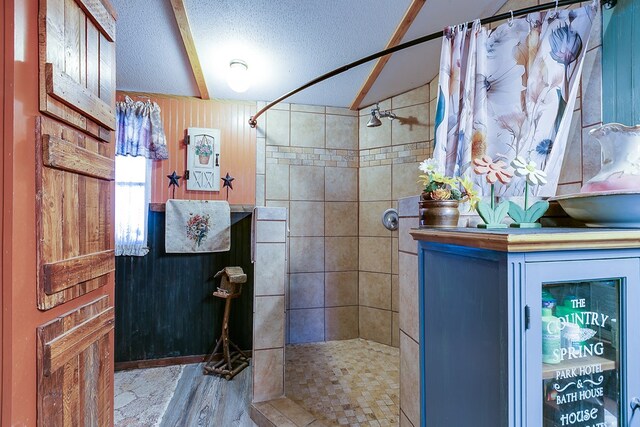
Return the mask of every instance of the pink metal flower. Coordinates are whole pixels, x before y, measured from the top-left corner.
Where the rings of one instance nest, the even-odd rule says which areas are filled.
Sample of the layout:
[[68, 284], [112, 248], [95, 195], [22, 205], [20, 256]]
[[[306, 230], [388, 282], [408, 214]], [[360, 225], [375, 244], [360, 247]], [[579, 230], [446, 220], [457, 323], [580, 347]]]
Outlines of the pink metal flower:
[[475, 165], [474, 172], [480, 175], [486, 175], [486, 179], [489, 184], [495, 184], [496, 181], [500, 181], [503, 185], [509, 183], [514, 174], [506, 169], [506, 163], [500, 160], [495, 162], [488, 156], [485, 155], [481, 158], [474, 159], [473, 164]]

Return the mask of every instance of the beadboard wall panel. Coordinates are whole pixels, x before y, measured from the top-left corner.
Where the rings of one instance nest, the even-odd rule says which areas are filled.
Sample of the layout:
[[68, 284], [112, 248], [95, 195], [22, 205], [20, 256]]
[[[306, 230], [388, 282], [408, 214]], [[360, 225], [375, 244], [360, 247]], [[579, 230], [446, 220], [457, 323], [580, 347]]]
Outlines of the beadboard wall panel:
[[[215, 100], [203, 100], [191, 97], [118, 91], [117, 100], [123, 100], [126, 94], [136, 101], [151, 100], [159, 105], [166, 135], [169, 154], [169, 160], [153, 162], [151, 203], [163, 203], [172, 196], [172, 192], [168, 187], [168, 180], [166, 176], [175, 171], [179, 175], [184, 175], [187, 153], [184, 140], [187, 127], [215, 128], [221, 130], [221, 141], [220, 172], [223, 177], [227, 172], [234, 177], [233, 190], [229, 190], [229, 204], [255, 205], [256, 144], [256, 131], [248, 126], [248, 119], [257, 111], [255, 102]], [[189, 200], [226, 200], [226, 189], [216, 192], [186, 190], [186, 181], [181, 179], [179, 188], [175, 189], [175, 198]]]
[[166, 254], [164, 245], [165, 233], [165, 212], [153, 212], [149, 213], [149, 227], [148, 244], [151, 251], [144, 257], [116, 256], [116, 306], [115, 363], [201, 355], [210, 352], [221, 332], [224, 301], [211, 295], [218, 285], [212, 278], [216, 272], [227, 266], [241, 266], [247, 275], [247, 283], [243, 285], [242, 296], [232, 302], [230, 321], [230, 338], [242, 349], [252, 349], [253, 299], [253, 265], [251, 261], [251, 215], [231, 225], [231, 250], [227, 252], [192, 254]]

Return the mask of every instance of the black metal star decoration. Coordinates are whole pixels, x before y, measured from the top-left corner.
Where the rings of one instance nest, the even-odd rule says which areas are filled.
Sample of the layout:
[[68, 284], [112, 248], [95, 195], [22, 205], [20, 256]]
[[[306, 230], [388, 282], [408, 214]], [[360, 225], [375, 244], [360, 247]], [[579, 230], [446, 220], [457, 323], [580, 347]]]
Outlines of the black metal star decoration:
[[223, 188], [227, 187], [227, 191], [226, 198], [228, 201], [229, 193], [229, 189], [233, 190], [232, 182], [235, 178], [233, 177], [227, 172], [225, 177], [220, 179], [223, 180]]
[[179, 185], [179, 179], [183, 177], [178, 175], [177, 175], [176, 171], [173, 171], [172, 174], [166, 176], [169, 178], [169, 188], [173, 187], [172, 196], [172, 198], [175, 198], [175, 188], [180, 186]]

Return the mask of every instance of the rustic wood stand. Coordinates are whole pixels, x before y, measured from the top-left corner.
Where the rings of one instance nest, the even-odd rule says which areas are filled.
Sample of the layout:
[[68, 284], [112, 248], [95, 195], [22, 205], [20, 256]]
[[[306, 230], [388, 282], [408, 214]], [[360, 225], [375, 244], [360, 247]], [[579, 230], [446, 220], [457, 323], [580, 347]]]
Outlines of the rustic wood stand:
[[[207, 357], [204, 367], [204, 374], [209, 374], [221, 376], [228, 380], [232, 379], [236, 375], [249, 365], [249, 358], [229, 337], [229, 320], [231, 304], [232, 300], [241, 296], [241, 284], [246, 282], [246, 276], [239, 267], [227, 267], [215, 275], [216, 278], [222, 276], [221, 281], [221, 286], [212, 296], [225, 299], [225, 306], [221, 336], [217, 341], [213, 352]], [[217, 353], [222, 346], [222, 357]], [[230, 345], [234, 350], [230, 351]]]

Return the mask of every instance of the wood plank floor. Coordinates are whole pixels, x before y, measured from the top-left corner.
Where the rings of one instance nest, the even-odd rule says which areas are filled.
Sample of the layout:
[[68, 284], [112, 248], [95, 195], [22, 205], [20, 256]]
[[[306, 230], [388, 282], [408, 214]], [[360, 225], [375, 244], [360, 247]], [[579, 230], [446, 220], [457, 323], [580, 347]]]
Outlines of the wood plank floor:
[[249, 406], [251, 402], [251, 367], [246, 368], [231, 381], [215, 376], [203, 375], [203, 364], [186, 365], [179, 380], [174, 394], [161, 421], [160, 427], [188, 426], [255, 427], [249, 416]]
[[203, 363], [159, 368], [142, 369], [116, 372], [116, 408], [115, 427], [122, 427], [194, 427], [198, 426], [231, 427], [256, 427], [250, 418], [249, 409], [251, 398], [251, 367], [246, 368], [231, 381], [215, 376], [203, 375]]

